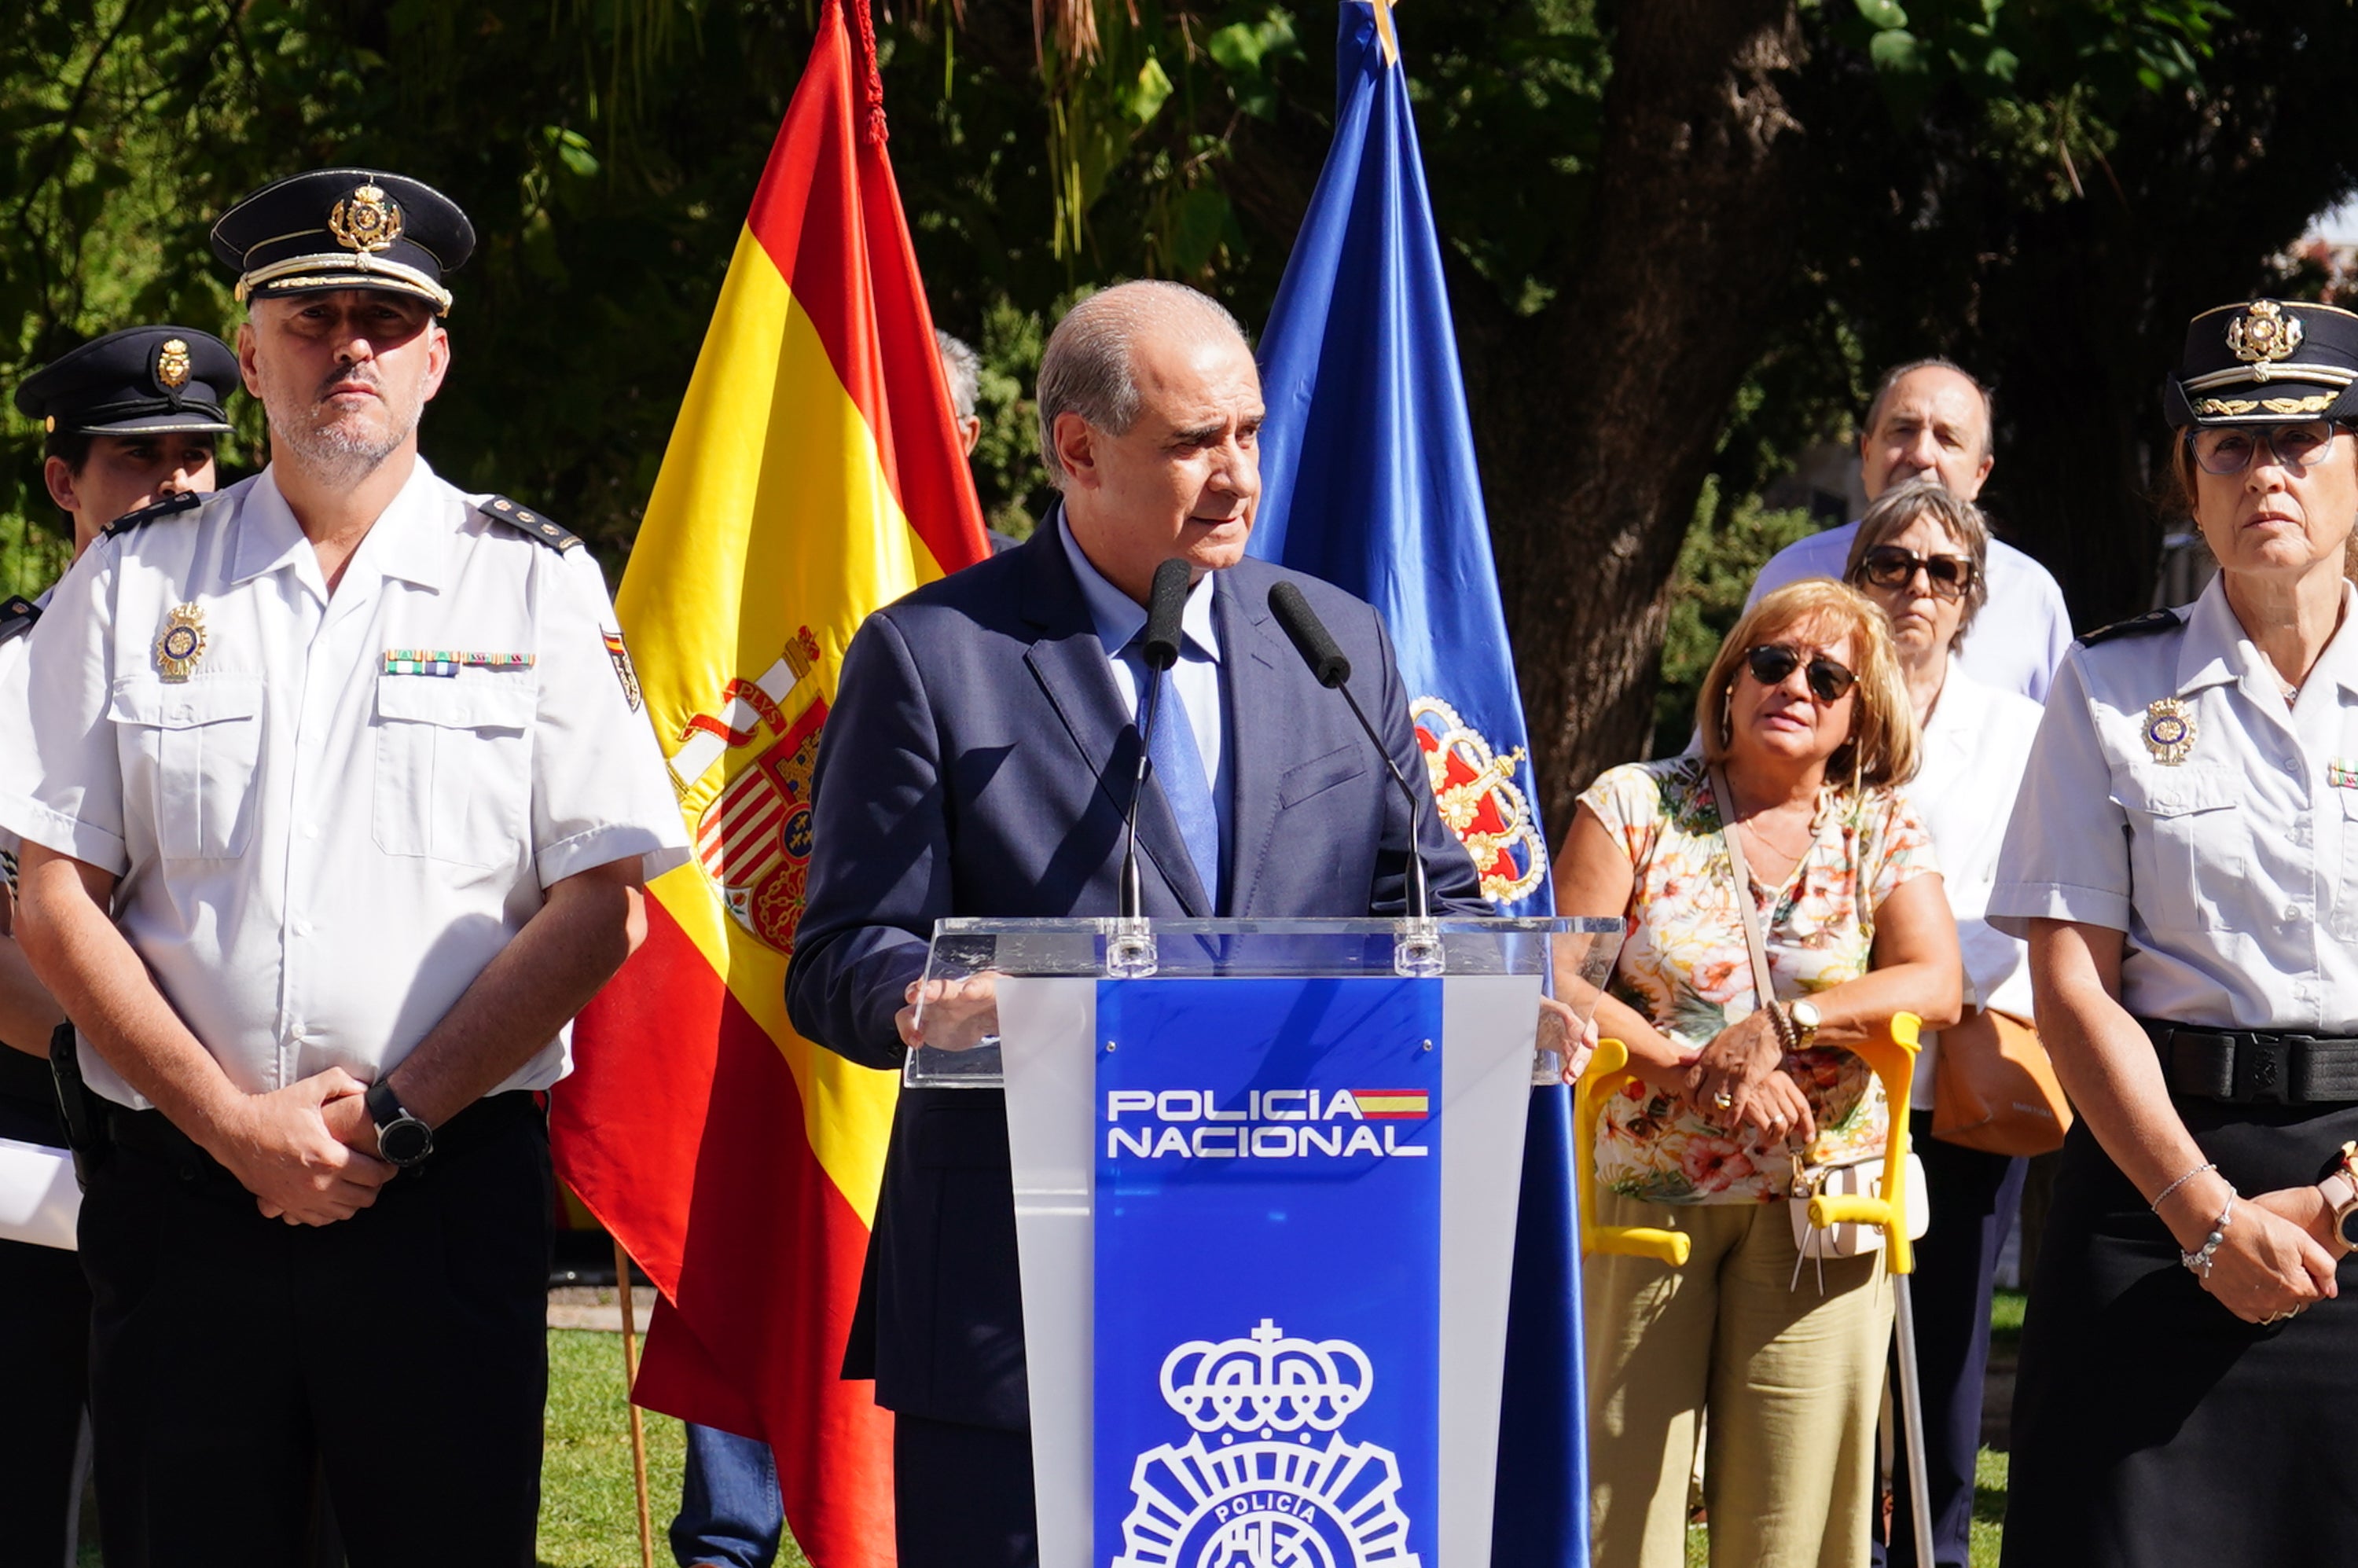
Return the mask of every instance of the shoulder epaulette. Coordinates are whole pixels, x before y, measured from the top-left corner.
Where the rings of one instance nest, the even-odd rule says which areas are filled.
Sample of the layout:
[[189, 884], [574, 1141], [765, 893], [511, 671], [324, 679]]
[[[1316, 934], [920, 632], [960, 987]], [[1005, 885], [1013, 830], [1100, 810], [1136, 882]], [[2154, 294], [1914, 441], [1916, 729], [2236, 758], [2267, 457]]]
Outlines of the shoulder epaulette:
[[185, 491], [173, 493], [149, 505], [128, 513], [114, 520], [102, 532], [102, 536], [111, 537], [129, 532], [155, 520], [200, 507], [207, 497], [197, 492]]
[[503, 496], [491, 495], [477, 503], [476, 509], [495, 522], [509, 525], [535, 541], [561, 553], [580, 547], [581, 539], [550, 519]]
[[19, 596], [11, 596], [0, 601], [0, 645], [29, 632], [42, 614], [41, 607]]
[[2079, 646], [2093, 647], [2112, 640], [2149, 635], [2175, 629], [2183, 624], [2182, 619], [2174, 610], [2158, 609], [2148, 612], [2092, 631], [2077, 639]]

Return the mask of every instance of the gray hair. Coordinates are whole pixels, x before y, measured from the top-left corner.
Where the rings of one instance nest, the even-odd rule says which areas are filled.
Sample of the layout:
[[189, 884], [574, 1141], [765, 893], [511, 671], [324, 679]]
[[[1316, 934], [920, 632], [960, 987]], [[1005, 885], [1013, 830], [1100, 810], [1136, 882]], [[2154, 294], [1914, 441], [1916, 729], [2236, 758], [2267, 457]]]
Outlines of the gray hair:
[[1995, 401], [1990, 389], [1961, 366], [1944, 356], [1932, 356], [1904, 362], [1887, 371], [1878, 384], [1868, 409], [1863, 433], [1870, 435], [1878, 427], [1882, 414], [1899, 380], [1923, 370], [1944, 370], [1963, 378], [1980, 397], [1985, 422], [1982, 456], [1990, 456], [1995, 445]]
[[1984, 514], [1978, 505], [1945, 488], [1934, 475], [1924, 475], [1887, 490], [1866, 511], [1856, 528], [1845, 567], [1844, 581], [1857, 586], [1862, 580], [1865, 558], [1871, 550], [1888, 542], [1922, 517], [1931, 516], [1972, 561], [1973, 581], [1964, 596], [1959, 624], [1952, 644], [1962, 643], [1978, 611], [1988, 599], [1987, 565], [1991, 535]]
[[979, 357], [972, 347], [954, 335], [936, 328], [934, 334], [955, 413], [961, 420], [973, 417], [977, 412], [981, 366]]
[[1247, 341], [1242, 327], [1220, 303], [1187, 285], [1150, 278], [1121, 284], [1098, 292], [1071, 308], [1051, 334], [1039, 368], [1037, 393], [1038, 433], [1043, 463], [1051, 483], [1062, 490], [1065, 474], [1054, 443], [1057, 416], [1073, 413], [1093, 427], [1119, 436], [1128, 432], [1137, 416], [1141, 400], [1132, 362], [1131, 344], [1142, 333], [1155, 330], [1193, 340], [1230, 335], [1239, 343]]

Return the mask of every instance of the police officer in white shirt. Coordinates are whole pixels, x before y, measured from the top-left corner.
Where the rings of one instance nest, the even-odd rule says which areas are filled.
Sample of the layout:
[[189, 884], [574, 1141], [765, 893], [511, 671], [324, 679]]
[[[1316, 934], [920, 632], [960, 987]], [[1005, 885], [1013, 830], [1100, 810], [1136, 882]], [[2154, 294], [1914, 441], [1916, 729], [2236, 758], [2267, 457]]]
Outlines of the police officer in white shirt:
[[[13, 400], [17, 411], [42, 425], [44, 487], [70, 524], [72, 554], [79, 558], [111, 520], [164, 497], [214, 489], [216, 438], [230, 429], [222, 406], [239, 379], [235, 356], [217, 338], [185, 327], [164, 325], [120, 330], [70, 350], [18, 384]], [[7, 1390], [5, 1419], [0, 1419], [0, 1541], [23, 1562], [64, 1561], [82, 1492], [77, 1464], [86, 1394], [91, 1294], [71, 1250], [0, 1239], [0, 1387]], [[67, 1140], [46, 1057], [60, 1012], [12, 938], [17, 841], [0, 830], [0, 1138], [61, 1150]], [[0, 599], [0, 687], [19, 676], [28, 641], [50, 595]], [[16, 742], [0, 732], [0, 752]]]
[[[1976, 499], [1994, 467], [1993, 407], [1988, 391], [1964, 371], [1945, 359], [1932, 358], [1904, 363], [1887, 373], [1872, 403], [1860, 441], [1863, 486], [1870, 503], [1895, 485], [1918, 478], [1931, 478], [1968, 501]], [[2046, 569], [2028, 555], [1993, 538], [1988, 548], [1987, 599], [1975, 635], [1957, 654], [1965, 671], [1985, 685], [2043, 702], [2054, 668], [2071, 643], [2070, 619], [2060, 589]], [[1858, 524], [1855, 522], [1797, 540], [1773, 556], [1758, 574], [1746, 606], [1787, 582], [1813, 575], [1843, 579]]]
[[1989, 918], [2028, 937], [2039, 1030], [2080, 1117], [2064, 1150], [2019, 1360], [2005, 1562], [2012, 1568], [2184, 1562], [2259, 1568], [2346, 1550], [2358, 1519], [2358, 1288], [2349, 1257], [2358, 1218], [2347, 1162], [2358, 1130], [2358, 630], [2342, 564], [2358, 498], [2358, 314], [2261, 298], [2205, 312], [2190, 324], [2182, 369], [2164, 384], [2176, 475], [2222, 571], [2196, 601], [2085, 637], [2060, 669], [2001, 854]]
[[120, 524], [70, 573], [28, 653], [24, 712], [0, 721], [34, 742], [0, 756], [0, 823], [23, 836], [23, 946], [80, 1030], [81, 1062], [113, 1144], [85, 1191], [80, 1245], [93, 1291], [92, 1409], [106, 1560], [118, 1565], [294, 1561], [316, 1459], [354, 1565], [532, 1562], [546, 1385], [545, 1292], [551, 1195], [545, 1121], [535, 1096], [568, 1071], [568, 1022], [622, 963], [643, 929], [642, 880], [686, 860], [685, 837], [597, 567], [565, 530], [510, 501], [460, 493], [417, 457], [416, 422], [449, 366], [445, 276], [473, 246], [465, 214], [429, 187], [388, 174], [337, 168], [294, 177], [249, 196], [215, 226], [215, 253], [239, 275], [241, 368], [268, 413], [274, 463], [200, 505], [189, 497]]

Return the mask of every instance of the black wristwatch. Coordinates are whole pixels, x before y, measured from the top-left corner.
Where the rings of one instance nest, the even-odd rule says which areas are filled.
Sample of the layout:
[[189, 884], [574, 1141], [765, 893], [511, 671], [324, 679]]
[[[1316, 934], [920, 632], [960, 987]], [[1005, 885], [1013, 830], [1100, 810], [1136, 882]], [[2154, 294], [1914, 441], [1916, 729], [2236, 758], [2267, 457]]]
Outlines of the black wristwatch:
[[403, 1170], [416, 1167], [431, 1155], [434, 1144], [432, 1129], [406, 1110], [397, 1099], [388, 1079], [380, 1079], [367, 1089], [363, 1102], [377, 1130], [381, 1157]]

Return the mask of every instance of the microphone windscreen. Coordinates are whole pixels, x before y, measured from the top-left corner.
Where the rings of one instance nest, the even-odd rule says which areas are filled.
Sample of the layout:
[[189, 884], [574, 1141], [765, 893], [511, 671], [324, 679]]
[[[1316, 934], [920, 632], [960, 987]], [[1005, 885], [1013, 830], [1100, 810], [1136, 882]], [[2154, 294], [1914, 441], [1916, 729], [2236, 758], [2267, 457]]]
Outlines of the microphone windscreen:
[[1315, 614], [1297, 585], [1282, 581], [1272, 586], [1267, 598], [1270, 609], [1321, 686], [1332, 688], [1341, 685], [1350, 677], [1351, 664]]
[[1182, 622], [1190, 585], [1190, 572], [1187, 561], [1175, 557], [1163, 560], [1155, 570], [1151, 588], [1146, 629], [1141, 644], [1146, 664], [1154, 670], [1168, 670], [1178, 662], [1183, 636]]

